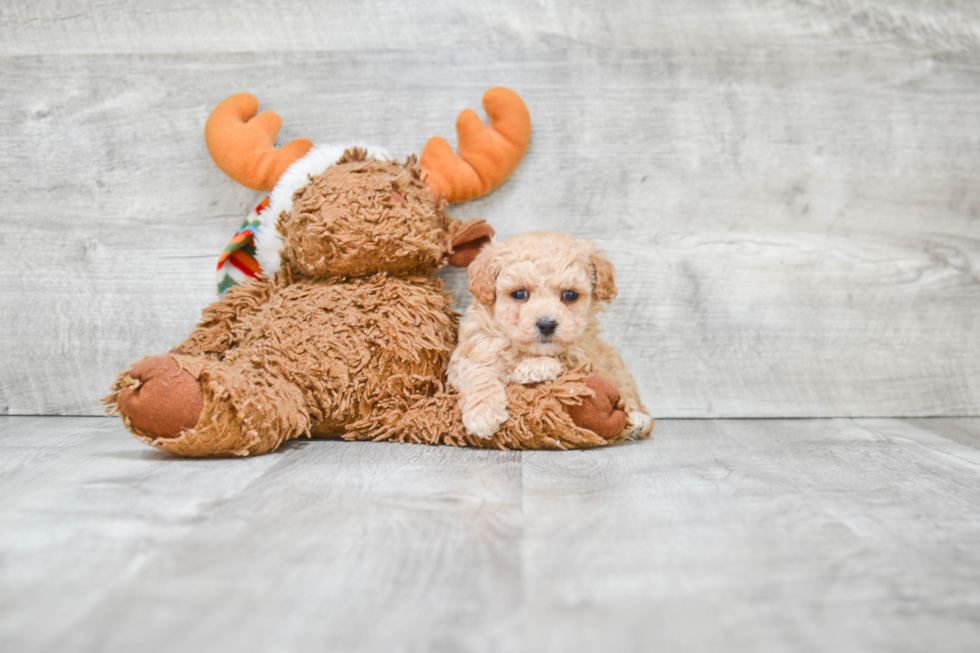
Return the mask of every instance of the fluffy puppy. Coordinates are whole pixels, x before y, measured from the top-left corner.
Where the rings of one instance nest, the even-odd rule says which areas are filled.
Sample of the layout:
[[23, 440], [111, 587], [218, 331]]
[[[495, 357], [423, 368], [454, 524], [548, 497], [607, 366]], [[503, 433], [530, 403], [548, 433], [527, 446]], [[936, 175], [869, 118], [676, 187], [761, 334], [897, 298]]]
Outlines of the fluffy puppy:
[[469, 288], [475, 297], [460, 326], [459, 342], [448, 365], [448, 383], [459, 392], [464, 425], [470, 434], [489, 439], [508, 418], [506, 384], [512, 380], [525, 385], [555, 379], [565, 370], [586, 370], [607, 378], [619, 392], [631, 426], [630, 437], [643, 437], [652, 430], [653, 422], [641, 402], [635, 381], [615, 348], [599, 338], [598, 315], [616, 295], [613, 266], [595, 244], [556, 232], [535, 232], [486, 245], [469, 267]]

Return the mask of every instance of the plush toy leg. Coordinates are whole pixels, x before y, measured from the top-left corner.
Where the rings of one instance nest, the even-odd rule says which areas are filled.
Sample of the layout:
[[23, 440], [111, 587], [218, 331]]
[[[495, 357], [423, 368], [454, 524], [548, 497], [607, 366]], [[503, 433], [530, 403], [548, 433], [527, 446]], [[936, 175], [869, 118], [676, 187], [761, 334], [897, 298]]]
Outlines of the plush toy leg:
[[173, 439], [196, 425], [204, 408], [203, 392], [197, 378], [181, 366], [176, 359], [169, 356], [159, 356], [144, 359], [132, 366], [125, 375], [127, 384], [118, 389], [118, 403], [127, 425], [157, 437]]
[[[506, 449], [575, 449], [602, 446], [625, 439], [629, 432], [626, 414], [616, 406], [616, 398], [608, 395], [607, 381], [598, 377], [579, 374], [567, 374], [554, 381], [527, 386], [513, 383], [507, 387], [509, 418], [492, 438], [484, 439], [465, 432], [456, 393], [438, 393], [431, 397], [395, 397], [379, 405], [371, 416], [351, 425], [344, 437], [349, 440], [376, 440]], [[590, 428], [584, 428], [576, 423], [572, 414], [588, 415]]]
[[119, 412], [125, 425], [136, 437], [153, 446], [178, 455], [199, 457], [261, 454], [277, 448], [283, 441], [307, 434], [310, 420], [302, 394], [297, 388], [252, 368], [238, 368], [205, 358], [170, 354], [144, 359], [119, 376], [113, 386], [113, 393], [104, 399], [110, 413]]

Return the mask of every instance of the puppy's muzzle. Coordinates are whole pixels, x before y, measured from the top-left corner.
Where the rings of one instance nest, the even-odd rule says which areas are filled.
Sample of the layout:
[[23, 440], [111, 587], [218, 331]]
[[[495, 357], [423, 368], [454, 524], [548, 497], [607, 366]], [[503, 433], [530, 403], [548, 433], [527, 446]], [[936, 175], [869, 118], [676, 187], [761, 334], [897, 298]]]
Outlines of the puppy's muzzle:
[[540, 334], [545, 338], [552, 336], [557, 328], [558, 325], [556, 321], [550, 318], [544, 318], [536, 321], [536, 326]]

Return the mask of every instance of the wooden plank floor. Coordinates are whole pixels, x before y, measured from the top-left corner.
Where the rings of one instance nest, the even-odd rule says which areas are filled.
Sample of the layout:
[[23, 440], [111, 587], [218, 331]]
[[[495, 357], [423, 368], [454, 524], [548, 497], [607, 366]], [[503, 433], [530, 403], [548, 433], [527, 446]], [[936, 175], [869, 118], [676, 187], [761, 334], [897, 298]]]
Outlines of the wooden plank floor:
[[405, 445], [319, 441], [293, 443], [274, 454], [243, 460], [184, 460], [162, 454], [130, 438], [114, 418], [0, 416], [0, 651], [577, 651], [582, 650], [977, 651], [980, 636], [980, 419], [663, 420], [652, 440], [586, 452], [499, 452]]

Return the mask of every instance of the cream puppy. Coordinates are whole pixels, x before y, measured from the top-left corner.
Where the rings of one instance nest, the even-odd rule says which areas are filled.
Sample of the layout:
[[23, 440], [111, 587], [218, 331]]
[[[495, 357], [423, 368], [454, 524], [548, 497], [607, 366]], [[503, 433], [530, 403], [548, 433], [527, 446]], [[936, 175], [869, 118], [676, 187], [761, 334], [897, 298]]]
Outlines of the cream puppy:
[[464, 425], [470, 434], [490, 439], [507, 417], [506, 382], [529, 384], [555, 379], [565, 370], [587, 370], [606, 378], [619, 390], [631, 427], [630, 437], [643, 437], [652, 430], [652, 421], [639, 398], [636, 384], [616, 349], [599, 338], [598, 315], [616, 294], [613, 265], [593, 243], [555, 232], [535, 232], [486, 245], [469, 267], [469, 288], [475, 297], [460, 326], [459, 343], [448, 365], [448, 383], [459, 392]]

